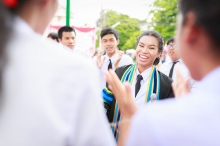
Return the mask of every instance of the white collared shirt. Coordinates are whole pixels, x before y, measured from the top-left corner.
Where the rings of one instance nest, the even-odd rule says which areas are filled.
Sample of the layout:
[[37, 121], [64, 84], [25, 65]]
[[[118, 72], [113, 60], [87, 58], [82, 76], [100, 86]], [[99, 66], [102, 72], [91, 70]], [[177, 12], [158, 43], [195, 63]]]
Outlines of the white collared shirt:
[[91, 60], [92, 60], [92, 58], [89, 54], [89, 53], [85, 51], [81, 51], [83, 50], [76, 47], [73, 48], [75, 49], [70, 49], [70, 48], [60, 43], [58, 44], [60, 48], [64, 49], [68, 49], [72, 51], [76, 54], [80, 54], [80, 56], [85, 57]]
[[138, 93], [137, 94], [136, 98], [135, 95], [135, 87], [137, 80], [137, 76], [140, 74], [137, 67], [136, 71], [135, 76], [132, 82], [132, 94], [135, 99], [135, 101], [137, 105], [139, 108], [143, 106], [145, 103], [146, 97], [146, 93], [148, 86], [148, 82], [150, 74], [152, 67], [151, 67], [147, 69], [143, 72], [141, 74], [143, 78], [140, 83], [141, 83], [141, 87]]
[[[104, 78], [104, 71], [108, 69], [108, 66], [110, 62], [109, 59], [111, 59], [112, 65], [112, 69], [115, 70], [114, 64], [116, 60], [118, 57], [118, 53], [114, 54], [111, 58], [107, 55], [102, 56], [102, 58], [105, 57], [105, 59], [104, 63], [100, 69], [98, 70], [100, 70], [100, 74], [101, 86], [102, 89], [105, 88], [106, 84], [106, 82]], [[126, 65], [133, 64], [133, 61], [131, 57], [127, 55], [123, 55], [119, 63], [118, 67], [124, 66]], [[96, 59], [93, 60], [96, 61]]]
[[103, 113], [100, 89], [98, 86], [98, 72], [94, 64], [86, 58], [82, 57], [78, 54], [73, 53], [70, 49], [59, 49], [56, 42], [45, 41], [41, 35], [37, 34], [21, 19], [18, 17], [13, 27], [15, 32], [11, 35], [7, 48], [7, 63], [3, 73], [1, 104], [0, 121], [0, 146], [62, 146], [66, 145], [71, 146], [75, 145], [80, 146], [116, 145], [106, 117]]
[[[176, 73], [175, 69], [178, 67], [182, 76], [184, 77], [182, 78], [186, 78], [185, 79], [190, 76], [190, 73], [188, 69], [185, 65], [181, 59], [178, 59], [180, 60], [176, 60], [178, 61], [175, 65], [173, 71], [173, 73], [172, 78], [174, 82], [176, 79]], [[172, 61], [168, 61], [164, 63], [160, 66], [159, 71], [160, 71], [166, 75], [169, 76], [170, 70], [173, 64], [173, 62]], [[197, 84], [195, 80], [192, 79], [190, 82], [191, 89], [197, 88]]]
[[126, 146], [140, 146], [144, 145], [155, 146], [153, 145], [164, 146], [219, 146], [220, 144], [219, 138], [220, 132], [220, 113], [219, 115], [220, 107], [219, 105], [220, 101], [219, 95], [220, 97], [220, 66], [219, 66], [207, 75], [199, 82], [200, 88], [177, 99], [170, 99], [158, 101], [155, 105], [146, 106], [138, 111], [133, 117], [129, 131], [127, 139]]
[[77, 54], [81, 54], [80, 55], [85, 57], [91, 60], [92, 60], [92, 57], [89, 55], [90, 54], [85, 51], [83, 51], [77, 48], [74, 48], [74, 52]]

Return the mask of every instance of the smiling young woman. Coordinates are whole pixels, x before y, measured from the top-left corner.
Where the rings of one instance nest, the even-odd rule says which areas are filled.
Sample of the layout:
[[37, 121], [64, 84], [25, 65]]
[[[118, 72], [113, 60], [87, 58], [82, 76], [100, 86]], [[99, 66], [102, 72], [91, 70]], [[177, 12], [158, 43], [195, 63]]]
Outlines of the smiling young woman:
[[143, 34], [138, 39], [138, 43], [136, 47], [136, 57], [138, 69], [139, 72], [141, 73], [147, 69], [153, 66], [154, 65], [154, 61], [160, 56], [162, 50], [159, 47], [161, 42], [159, 42], [160, 40], [156, 37], [149, 35], [150, 36]]
[[[158, 33], [154, 31], [146, 31], [141, 34], [137, 39], [136, 46], [136, 57], [137, 63], [135, 64], [123, 66], [119, 68], [115, 71], [121, 82], [129, 82], [132, 87], [132, 94], [136, 103], [138, 107], [144, 106], [147, 102], [151, 102], [157, 100], [165, 99], [173, 96], [173, 92], [171, 86], [172, 80], [167, 76], [160, 72], [156, 69], [155, 65], [157, 65], [159, 61], [159, 57], [163, 49], [163, 40], [162, 36]], [[110, 90], [106, 87], [103, 91], [104, 106], [108, 118], [110, 123], [111, 122], [117, 123], [121, 120], [118, 104]], [[112, 128], [112, 130], [117, 141], [118, 135], [117, 128]]]
[[[83, 57], [83, 55], [72, 53], [66, 49], [60, 49], [57, 44], [43, 38], [42, 34], [55, 14], [58, 4], [58, 0], [0, 0], [0, 82], [0, 146], [11, 146], [15, 145], [24, 146], [55, 146], [74, 145], [78, 146], [97, 145], [114, 146], [115, 143], [107, 122], [100, 108], [102, 106], [98, 81], [99, 81], [97, 70], [89, 58]], [[90, 94], [85, 95], [86, 91]]]

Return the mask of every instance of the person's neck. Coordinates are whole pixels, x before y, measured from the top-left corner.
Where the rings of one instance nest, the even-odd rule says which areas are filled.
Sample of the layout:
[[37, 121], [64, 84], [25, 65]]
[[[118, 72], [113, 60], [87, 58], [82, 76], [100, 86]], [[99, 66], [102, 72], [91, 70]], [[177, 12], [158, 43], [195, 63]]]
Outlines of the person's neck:
[[[41, 22], [41, 26], [39, 26], [39, 11], [38, 13], [37, 9], [35, 9], [32, 7], [28, 8], [25, 8], [18, 13], [18, 16], [24, 20], [34, 31], [40, 34], [43, 34], [45, 30], [46, 29], [43, 29], [44, 27], [43, 27], [45, 23], [44, 24], [42, 20]], [[46, 28], [46, 24], [45, 27]]]
[[138, 70], [140, 74], [146, 70], [153, 66], [153, 65], [146, 66], [142, 66], [138, 64], [138, 66], [137, 64]]
[[114, 53], [111, 53], [107, 54], [109, 58], [110, 58], [116, 54], [116, 50]]
[[209, 60], [202, 62], [204, 63], [201, 63], [200, 67], [197, 71], [199, 75], [197, 80], [201, 80], [203, 78], [208, 74], [215, 69], [220, 66], [220, 58], [219, 60], [211, 61], [212, 60], [208, 61]]
[[173, 59], [172, 62], [175, 62], [179, 60], [181, 58], [176, 58], [178, 59]]

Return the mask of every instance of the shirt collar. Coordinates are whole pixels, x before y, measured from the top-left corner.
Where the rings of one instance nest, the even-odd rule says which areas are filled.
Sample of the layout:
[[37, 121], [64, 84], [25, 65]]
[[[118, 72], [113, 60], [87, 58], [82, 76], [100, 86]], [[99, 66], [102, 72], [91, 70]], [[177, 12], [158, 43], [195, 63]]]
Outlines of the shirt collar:
[[115, 53], [111, 58], [106, 54], [105, 57], [106, 57], [105, 62], [108, 62], [110, 58], [111, 60], [111, 62], [114, 62], [118, 56], [118, 53]]
[[[144, 83], [148, 78], [149, 78], [151, 70], [152, 70], [152, 67], [151, 67], [147, 69], [143, 72], [141, 74], [143, 78]], [[139, 75], [140, 74], [138, 70], [138, 67], [136, 70], [136, 79], [138, 74]]]
[[[179, 59], [174, 62], [182, 63], [181, 64], [183, 63], [182, 59]], [[172, 60], [168, 63], [173, 64], [174, 63]]]

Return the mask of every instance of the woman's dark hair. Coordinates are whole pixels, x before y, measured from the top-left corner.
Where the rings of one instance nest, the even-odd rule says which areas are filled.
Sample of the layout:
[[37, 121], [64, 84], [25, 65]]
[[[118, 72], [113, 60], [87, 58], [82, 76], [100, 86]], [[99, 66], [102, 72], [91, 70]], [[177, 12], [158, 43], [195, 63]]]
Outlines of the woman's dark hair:
[[180, 12], [183, 16], [183, 22], [186, 22], [185, 17], [188, 12], [192, 12], [195, 14], [196, 20], [196, 25], [200, 26], [206, 31], [209, 36], [213, 41], [216, 45], [220, 45], [220, 20], [219, 22], [220, 16], [220, 0], [180, 0], [179, 6], [180, 8]]
[[[140, 40], [143, 36], [151, 36], [155, 37], [158, 41], [159, 45], [158, 43], [158, 52], [162, 52], [163, 51], [164, 43], [163, 37], [157, 32], [153, 31], [146, 31], [142, 33], [137, 39], [136, 44], [136, 48]], [[156, 65], [160, 62], [160, 58], [159, 57], [155, 59], [154, 64], [155, 65]]]
[[8, 38], [10, 30], [7, 25], [7, 18], [9, 15], [9, 13], [5, 7], [3, 5], [1, 0], [0, 3], [0, 23], [1, 21], [0, 26], [1, 31], [0, 36], [0, 45], [1, 55], [3, 50], [4, 50], [3, 48], [5, 47], [6, 41]]
[[58, 34], [54, 32], [52, 32], [48, 34], [47, 38], [52, 38], [52, 39], [57, 41], [58, 42], [59, 42], [58, 38]]
[[8, 46], [6, 46], [11, 34], [13, 31], [12, 27], [14, 19], [14, 15], [11, 13], [17, 13], [28, 0], [17, 0], [17, 5], [13, 6], [14, 7], [9, 6], [9, 2], [7, 5], [7, 2], [2, 0], [0, 2], [0, 37], [0, 89], [1, 91], [2, 79], [2, 71], [4, 67], [7, 60], [6, 59], [5, 48]]
[[11, 26], [13, 19], [12, 15], [11, 14], [4, 4], [3, 5], [3, 1], [0, 1], [0, 33], [1, 31], [0, 36], [0, 89], [1, 91], [2, 83], [2, 73], [6, 60], [5, 49], [9, 38], [12, 32], [12, 28]]
[[8, 8], [11, 12], [15, 13], [19, 13], [18, 12], [22, 7], [23, 5], [29, 1], [31, 0], [17, 0], [17, 5], [16, 6], [12, 8]]

